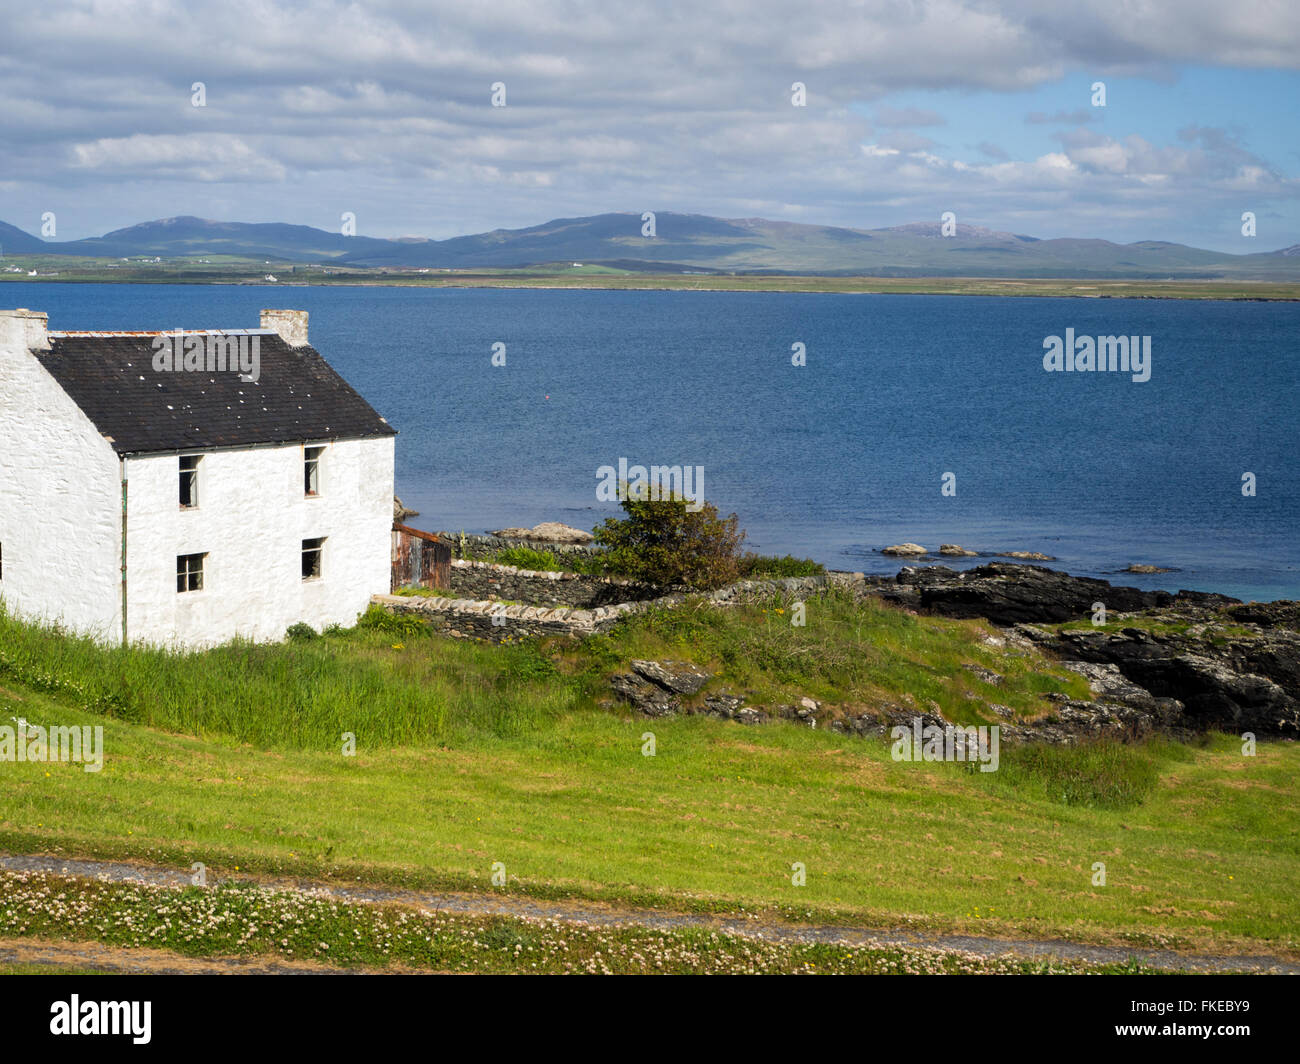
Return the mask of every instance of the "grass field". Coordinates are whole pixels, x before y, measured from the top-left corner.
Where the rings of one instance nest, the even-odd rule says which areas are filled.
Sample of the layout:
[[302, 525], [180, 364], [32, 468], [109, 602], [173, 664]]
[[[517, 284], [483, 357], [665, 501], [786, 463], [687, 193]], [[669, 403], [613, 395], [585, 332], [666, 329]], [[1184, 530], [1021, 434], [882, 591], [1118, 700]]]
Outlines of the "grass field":
[[[970, 660], [1005, 674], [996, 699], [1034, 713], [1037, 693], [1082, 682], [1036, 658], [985, 645], [976, 622], [946, 622], [831, 597], [809, 606], [807, 630], [773, 622], [777, 605], [652, 615], [592, 643], [492, 647], [376, 627], [273, 647], [229, 647], [196, 655], [112, 651], [0, 618], [0, 720], [20, 715], [32, 724], [104, 724], [105, 769], [89, 774], [76, 764], [0, 763], [0, 850], [128, 858], [186, 867], [200, 860], [216, 874], [292, 875], [329, 880], [486, 891], [494, 862], [505, 864], [509, 892], [797, 920], [1070, 938], [1101, 943], [1298, 953], [1300, 908], [1293, 891], [1300, 863], [1299, 747], [1264, 743], [1252, 759], [1230, 738], [1065, 750], [1003, 747], [999, 772], [979, 774], [962, 765], [893, 762], [887, 744], [781, 724], [750, 728], [702, 717], [654, 721], [596, 707], [608, 671], [633, 656], [682, 656], [720, 670], [728, 688], [776, 695], [799, 690], [830, 702], [934, 697], [955, 719], [976, 719], [988, 692], [957, 663]], [[342, 755], [344, 731], [356, 734], [356, 756]], [[806, 865], [806, 886], [791, 883], [794, 863]], [[1097, 861], [1106, 864], [1106, 885], [1092, 885]], [[655, 756], [643, 756], [647, 731], [655, 735]]]

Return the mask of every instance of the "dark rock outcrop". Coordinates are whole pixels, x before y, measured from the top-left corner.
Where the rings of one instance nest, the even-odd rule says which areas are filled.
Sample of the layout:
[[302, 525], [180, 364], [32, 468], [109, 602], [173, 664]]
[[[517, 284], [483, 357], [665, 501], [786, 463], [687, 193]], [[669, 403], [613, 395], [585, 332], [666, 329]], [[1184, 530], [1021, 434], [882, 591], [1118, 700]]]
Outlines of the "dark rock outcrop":
[[905, 567], [898, 573], [893, 586], [882, 585], [871, 592], [902, 606], [946, 616], [962, 618], [981, 617], [1004, 627], [1022, 623], [1056, 623], [1090, 616], [1095, 602], [1102, 602], [1109, 612], [1132, 612], [1180, 605], [1209, 606], [1226, 605], [1240, 601], [1225, 596], [1185, 591], [1174, 594], [1113, 585], [1104, 580], [1075, 576], [1045, 567], [1007, 563], [992, 563], [961, 572], [945, 566]]
[[624, 673], [611, 676], [610, 684], [615, 693], [642, 713], [654, 717], [673, 715], [681, 710], [681, 700], [677, 695], [635, 673]]
[[1300, 738], [1300, 635], [1283, 629], [1260, 630], [1258, 635], [1224, 637], [1211, 624], [1181, 632], [1169, 633], [1129, 627], [1119, 631], [1075, 630], [1052, 633], [1029, 625], [1016, 629], [1043, 648], [1067, 659], [1111, 665], [1126, 679], [1156, 699], [1176, 699], [1185, 706], [1187, 725], [1201, 729], [1217, 728], [1253, 732], [1258, 735]]
[[1292, 600], [1278, 600], [1264, 603], [1253, 602], [1229, 607], [1224, 611], [1235, 623], [1254, 625], [1264, 628], [1286, 628], [1300, 632], [1300, 602]]
[[648, 680], [671, 692], [688, 696], [698, 693], [711, 678], [711, 674], [691, 663], [679, 661], [656, 661], [634, 660], [629, 663], [633, 671]]

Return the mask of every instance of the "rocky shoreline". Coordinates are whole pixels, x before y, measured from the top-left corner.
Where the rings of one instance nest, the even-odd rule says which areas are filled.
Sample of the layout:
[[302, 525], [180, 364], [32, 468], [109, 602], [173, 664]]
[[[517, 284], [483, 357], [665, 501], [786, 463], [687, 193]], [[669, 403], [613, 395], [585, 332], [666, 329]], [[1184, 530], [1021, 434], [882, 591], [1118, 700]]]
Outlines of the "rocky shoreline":
[[[1209, 731], [1248, 732], [1259, 738], [1300, 739], [1300, 602], [1244, 603], [1224, 595], [1192, 591], [1146, 591], [1032, 565], [993, 563], [960, 572], [944, 566], [904, 567], [894, 578], [835, 573], [826, 581], [917, 613], [957, 618], [983, 618], [1002, 629], [1006, 645], [1042, 651], [1087, 679], [1094, 697], [1087, 702], [1049, 694], [1050, 711], [1032, 721], [1012, 721], [1010, 709], [989, 703], [1004, 742], [1036, 741], [1067, 745], [1102, 735], [1128, 740], [1158, 732], [1182, 738]], [[629, 672], [614, 675], [610, 685], [619, 699], [651, 717], [694, 712], [752, 724], [778, 719], [865, 736], [886, 736], [896, 725], [947, 725], [934, 704], [925, 710], [885, 704], [871, 713], [849, 718], [807, 697], [795, 705], [754, 706], [740, 695], [724, 691], [693, 699], [713, 677], [689, 663], [634, 661]], [[1093, 625], [1101, 605], [1108, 623]], [[1067, 622], [1080, 622], [1081, 627], [1057, 627]]]

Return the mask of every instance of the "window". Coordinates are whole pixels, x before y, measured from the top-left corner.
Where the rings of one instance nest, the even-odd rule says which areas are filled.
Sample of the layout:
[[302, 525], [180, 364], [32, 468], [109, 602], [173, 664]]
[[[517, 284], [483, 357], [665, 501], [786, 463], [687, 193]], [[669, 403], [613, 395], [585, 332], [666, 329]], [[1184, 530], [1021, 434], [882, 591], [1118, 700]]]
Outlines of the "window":
[[179, 463], [179, 501], [182, 509], [198, 508], [198, 468], [201, 456], [196, 455], [180, 456]]
[[303, 581], [318, 579], [322, 576], [322, 558], [324, 538], [302, 540], [302, 577]]
[[322, 446], [305, 447], [304, 482], [304, 494], [309, 497], [320, 495], [320, 458], [326, 448]]
[[178, 556], [177, 561], [177, 593], [183, 593], [203, 590], [203, 570], [206, 554], [200, 553]]

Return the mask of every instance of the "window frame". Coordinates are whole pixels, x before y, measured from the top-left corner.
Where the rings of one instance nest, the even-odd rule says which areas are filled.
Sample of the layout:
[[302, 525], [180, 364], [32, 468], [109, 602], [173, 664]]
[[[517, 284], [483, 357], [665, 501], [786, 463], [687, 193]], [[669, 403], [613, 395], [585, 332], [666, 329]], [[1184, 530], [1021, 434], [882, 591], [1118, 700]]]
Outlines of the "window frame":
[[198, 552], [177, 556], [176, 572], [177, 594], [186, 594], [201, 593], [205, 588], [205, 571], [208, 552]]
[[[327, 537], [314, 537], [303, 539], [301, 552], [302, 568], [302, 582], [313, 582], [323, 579], [323, 556]], [[309, 555], [315, 555], [314, 565], [309, 572], [308, 559]]]
[[[195, 510], [199, 508], [199, 471], [203, 455], [199, 454], [183, 454], [178, 456], [179, 466], [179, 504], [182, 511]], [[186, 479], [189, 475], [189, 496], [191, 500], [189, 503], [184, 502]], [[185, 463], [192, 460], [193, 465], [187, 469]]]
[[321, 470], [322, 460], [326, 450], [326, 445], [304, 445], [304, 498], [320, 498], [322, 494], [322, 483]]

